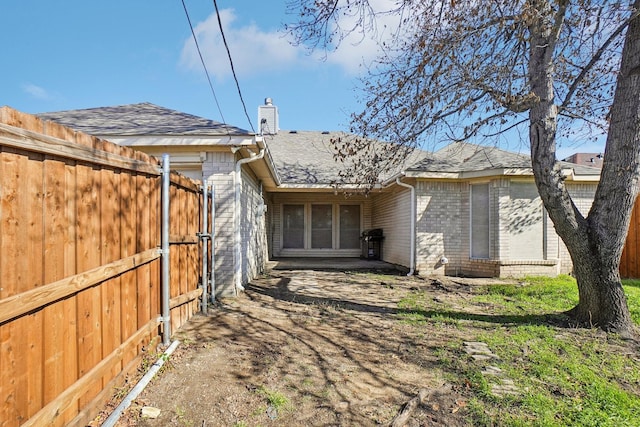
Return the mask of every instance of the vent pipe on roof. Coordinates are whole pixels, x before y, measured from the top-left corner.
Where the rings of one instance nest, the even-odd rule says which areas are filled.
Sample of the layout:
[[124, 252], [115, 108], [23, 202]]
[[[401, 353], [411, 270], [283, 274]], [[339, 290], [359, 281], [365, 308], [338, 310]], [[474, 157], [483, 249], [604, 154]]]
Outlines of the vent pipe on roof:
[[259, 131], [260, 135], [274, 135], [278, 133], [279, 129], [279, 122], [278, 109], [273, 103], [272, 98], [265, 98], [265, 104], [258, 107], [258, 115]]

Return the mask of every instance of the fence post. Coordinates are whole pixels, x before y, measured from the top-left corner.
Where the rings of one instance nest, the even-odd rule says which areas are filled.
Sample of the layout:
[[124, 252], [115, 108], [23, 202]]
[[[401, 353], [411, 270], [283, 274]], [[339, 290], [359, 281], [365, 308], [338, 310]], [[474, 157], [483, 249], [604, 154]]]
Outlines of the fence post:
[[170, 162], [168, 154], [163, 154], [162, 159], [162, 189], [161, 198], [162, 202], [161, 229], [162, 278], [161, 295], [161, 301], [163, 328], [163, 343], [165, 346], [169, 345], [171, 332], [170, 317], [170, 269], [169, 236], [169, 229], [170, 223], [169, 219], [170, 191]]
[[211, 270], [211, 300], [212, 304], [215, 303], [215, 216], [216, 212], [215, 207], [215, 189], [212, 183], [211, 190], [211, 235], [210, 233], [211, 239]]
[[202, 243], [202, 273], [201, 284], [203, 291], [201, 299], [201, 312], [206, 315], [207, 311], [207, 306], [208, 302], [207, 291], [209, 279], [208, 278], [208, 240], [210, 236], [208, 230], [208, 203], [209, 191], [208, 193], [209, 184], [207, 180], [203, 179], [202, 191], [203, 197], [203, 203], [202, 216], [203, 220], [202, 225], [202, 232], [198, 234]]

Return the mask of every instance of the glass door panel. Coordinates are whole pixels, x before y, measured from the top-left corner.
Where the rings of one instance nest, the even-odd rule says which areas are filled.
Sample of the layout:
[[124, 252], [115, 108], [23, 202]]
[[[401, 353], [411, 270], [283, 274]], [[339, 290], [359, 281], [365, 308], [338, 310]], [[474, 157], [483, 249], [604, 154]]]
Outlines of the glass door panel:
[[339, 211], [340, 213], [340, 249], [360, 249], [360, 205], [340, 205]]
[[283, 205], [283, 248], [300, 249], [304, 249], [304, 205]]
[[333, 228], [333, 212], [332, 205], [312, 205], [311, 210], [311, 247], [314, 249], [331, 249], [333, 246], [332, 232]]

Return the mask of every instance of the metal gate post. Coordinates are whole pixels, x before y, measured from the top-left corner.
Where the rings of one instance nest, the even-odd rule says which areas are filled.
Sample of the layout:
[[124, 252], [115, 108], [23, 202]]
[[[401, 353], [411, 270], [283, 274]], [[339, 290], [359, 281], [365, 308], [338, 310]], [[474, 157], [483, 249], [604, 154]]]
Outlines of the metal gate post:
[[170, 162], [168, 154], [163, 154], [162, 159], [162, 180], [161, 201], [162, 205], [161, 212], [161, 251], [162, 273], [161, 296], [161, 304], [163, 328], [162, 339], [165, 346], [169, 345], [171, 332], [170, 319], [170, 276], [169, 231], [170, 221], [169, 223], [170, 187]]
[[202, 243], [202, 269], [201, 286], [203, 290], [201, 301], [201, 312], [206, 315], [208, 300], [207, 294], [209, 278], [208, 277], [208, 241], [210, 237], [208, 230], [208, 205], [209, 193], [208, 189], [209, 185], [208, 181], [204, 178], [202, 187], [203, 201], [203, 205], [202, 216], [203, 220], [202, 225], [202, 231], [199, 233], [199, 237]]
[[211, 191], [211, 231], [210, 235], [211, 239], [211, 253], [210, 257], [211, 275], [211, 304], [215, 303], [215, 212], [215, 189], [212, 184]]

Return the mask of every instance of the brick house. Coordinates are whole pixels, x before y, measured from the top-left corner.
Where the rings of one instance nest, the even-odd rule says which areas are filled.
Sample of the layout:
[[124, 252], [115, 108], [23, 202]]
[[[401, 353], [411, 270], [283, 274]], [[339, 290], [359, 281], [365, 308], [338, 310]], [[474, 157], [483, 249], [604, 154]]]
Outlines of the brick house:
[[604, 157], [602, 153], [575, 153], [570, 156], [562, 160], [565, 162], [573, 163], [585, 166], [595, 167], [602, 168]]
[[[359, 257], [362, 253], [362, 231], [370, 229], [382, 229], [384, 236], [379, 254], [382, 260], [401, 266], [421, 275], [439, 274], [496, 277], [532, 274], [553, 275], [572, 270], [571, 261], [543, 207], [534, 183], [529, 157], [495, 148], [463, 143], [454, 143], [436, 152], [415, 151], [400, 169], [388, 173], [381, 184], [367, 194], [339, 183], [340, 164], [335, 162], [330, 140], [345, 134], [335, 132], [282, 130], [278, 128], [278, 109], [269, 101], [257, 109], [262, 132], [258, 135], [213, 121], [160, 107], [148, 103], [41, 114], [40, 117], [155, 155], [170, 153], [173, 168], [193, 178], [207, 180], [214, 184], [216, 196], [216, 281], [219, 295], [233, 295], [264, 269], [267, 259], [293, 257]], [[586, 214], [591, 204], [599, 178], [600, 169], [562, 162], [568, 187], [578, 208]]]

